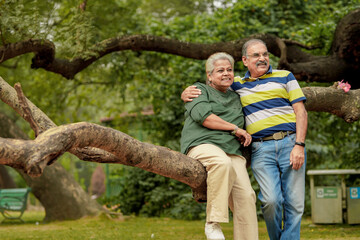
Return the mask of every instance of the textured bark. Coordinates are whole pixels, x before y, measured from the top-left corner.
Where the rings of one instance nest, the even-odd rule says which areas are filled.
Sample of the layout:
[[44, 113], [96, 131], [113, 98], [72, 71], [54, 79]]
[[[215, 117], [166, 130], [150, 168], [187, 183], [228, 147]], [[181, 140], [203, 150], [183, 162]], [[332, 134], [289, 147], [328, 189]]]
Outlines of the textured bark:
[[[39, 135], [35, 140], [30, 140], [8, 139], [0, 138], [0, 164], [5, 164], [15, 168], [22, 169], [31, 176], [40, 176], [47, 165], [52, 163], [65, 152], [75, 148], [92, 147], [101, 149], [110, 153], [117, 157], [116, 160], [111, 162], [137, 167], [163, 176], [173, 178], [186, 184], [195, 189], [203, 188], [206, 181], [206, 173], [204, 168], [200, 162], [178, 152], [163, 147], [141, 142], [119, 131], [94, 124], [85, 123], [76, 123], [52, 128]], [[105, 162], [98, 159], [97, 162]]]
[[[5, 45], [0, 47], [0, 63], [20, 55], [32, 52], [36, 54], [32, 61], [31, 68], [42, 68], [48, 71], [60, 74], [66, 78], [71, 79], [79, 72], [86, 68], [94, 62], [106, 55], [113, 52], [126, 50], [139, 51], [153, 51], [172, 54], [194, 59], [205, 59], [214, 52], [223, 51], [230, 53], [237, 61], [241, 61], [241, 50], [244, 42], [250, 38], [241, 39], [234, 41], [208, 44], [184, 42], [163, 37], [146, 35], [133, 35], [107, 39], [97, 44], [93, 49], [99, 49], [94, 53], [93, 57], [85, 58], [78, 57], [71, 60], [55, 58], [55, 46], [51, 41], [39, 39], [32, 39]], [[351, 12], [340, 21], [334, 34], [334, 39], [331, 50], [327, 56], [315, 56], [300, 50], [304, 48], [309, 49], [311, 48], [289, 40], [282, 40], [270, 34], [258, 34], [250, 37], [256, 37], [265, 41], [270, 52], [276, 56], [280, 57], [279, 64], [279, 68], [286, 69], [292, 71], [299, 81], [325, 82], [332, 82], [344, 80], [349, 82], [355, 88], [360, 88], [360, 82], [358, 78], [360, 72], [359, 62], [360, 50], [360, 9]]]
[[328, 112], [337, 116], [344, 119], [346, 122], [351, 123], [359, 120], [360, 114], [360, 89], [348, 91], [346, 94], [343, 90], [332, 87], [325, 88], [321, 87], [307, 87], [302, 89], [307, 99], [305, 106], [307, 111]]
[[[46, 213], [44, 221], [76, 219], [86, 216], [99, 214], [103, 209], [97, 202], [92, 200], [89, 196], [68, 172], [59, 164], [57, 162], [51, 166], [46, 168], [43, 173], [39, 178], [33, 178], [24, 173], [24, 171], [20, 169], [15, 169], [22, 175], [28, 186], [32, 188], [32, 192], [36, 198], [40, 201], [44, 208]], [[10, 118], [0, 112], [0, 136], [4, 138], [28, 139], [27, 135], [22, 132], [13, 122]], [[11, 188], [15, 187], [12, 179], [6, 178], [4, 188], [8, 187]], [[4, 166], [0, 165], [0, 178], [3, 179], [7, 176]], [[13, 185], [9, 185], [12, 181]]]

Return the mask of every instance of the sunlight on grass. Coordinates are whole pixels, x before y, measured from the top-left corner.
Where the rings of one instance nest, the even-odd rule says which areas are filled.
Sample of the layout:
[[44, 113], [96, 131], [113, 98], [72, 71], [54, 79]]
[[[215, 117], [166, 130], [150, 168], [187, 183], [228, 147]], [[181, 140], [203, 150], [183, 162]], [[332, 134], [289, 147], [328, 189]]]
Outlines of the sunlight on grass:
[[[11, 239], [72, 239], [76, 240], [93, 239], [111, 239], [132, 240], [136, 239], [163, 240], [179, 240], [190, 239], [188, 240], [206, 239], [203, 232], [204, 226], [204, 221], [189, 221], [177, 220], [166, 218], [146, 218], [129, 216], [122, 220], [112, 219], [102, 216], [91, 218], [85, 218], [74, 221], [67, 221], [47, 223], [41, 223], [45, 215], [44, 212], [32, 211], [26, 211], [23, 217], [24, 223], [17, 221], [6, 221], [0, 224], [0, 239], [4, 240]], [[303, 219], [301, 235], [303, 239], [360, 239], [360, 225], [339, 225], [314, 225], [309, 218]], [[222, 224], [223, 231], [227, 239], [232, 239], [232, 223]], [[261, 220], [259, 223], [259, 231], [260, 239], [268, 239], [265, 223]]]

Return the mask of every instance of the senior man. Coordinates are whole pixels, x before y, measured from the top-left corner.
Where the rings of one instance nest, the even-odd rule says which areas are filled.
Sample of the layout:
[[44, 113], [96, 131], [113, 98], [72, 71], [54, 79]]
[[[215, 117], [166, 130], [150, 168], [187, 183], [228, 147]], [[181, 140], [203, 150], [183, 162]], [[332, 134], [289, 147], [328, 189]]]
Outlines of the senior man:
[[[252, 145], [251, 168], [260, 187], [260, 192], [258, 197], [262, 204], [261, 208], [266, 224], [270, 240], [287, 239], [296, 240], [300, 239], [300, 225], [304, 209], [305, 187], [305, 171], [306, 159], [305, 140], [307, 128], [307, 113], [304, 105], [305, 97], [297, 81], [291, 72], [283, 70], [275, 70], [269, 63], [269, 54], [265, 43], [258, 39], [252, 39], [243, 44], [242, 55], [242, 60], [248, 70], [244, 78], [236, 77], [230, 88], [240, 95], [246, 122], [246, 130], [252, 135], [253, 141]], [[190, 101], [201, 93], [194, 86], [190, 86], [183, 93], [181, 98], [185, 101]]]

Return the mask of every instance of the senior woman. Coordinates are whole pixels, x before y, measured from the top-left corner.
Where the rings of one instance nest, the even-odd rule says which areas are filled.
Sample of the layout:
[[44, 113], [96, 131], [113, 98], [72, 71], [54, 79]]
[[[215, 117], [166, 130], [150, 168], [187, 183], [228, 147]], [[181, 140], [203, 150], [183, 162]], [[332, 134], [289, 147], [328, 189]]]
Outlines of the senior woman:
[[227, 53], [220, 52], [212, 55], [208, 58], [206, 63], [207, 85], [200, 83], [193, 84], [202, 91], [200, 96], [185, 104], [185, 123], [182, 131], [181, 142], [181, 151], [191, 157], [199, 160], [207, 170], [207, 199], [205, 233], [207, 239], [225, 239], [219, 223], [224, 222], [229, 222], [228, 206], [233, 213], [234, 235], [234, 240], [258, 239], [258, 228], [256, 210], [256, 197], [250, 182], [246, 167], [246, 161], [241, 152], [240, 145], [248, 146], [251, 142], [251, 136], [243, 128], [245, 122], [239, 97], [235, 92], [228, 90], [234, 79], [233, 67], [234, 59]]

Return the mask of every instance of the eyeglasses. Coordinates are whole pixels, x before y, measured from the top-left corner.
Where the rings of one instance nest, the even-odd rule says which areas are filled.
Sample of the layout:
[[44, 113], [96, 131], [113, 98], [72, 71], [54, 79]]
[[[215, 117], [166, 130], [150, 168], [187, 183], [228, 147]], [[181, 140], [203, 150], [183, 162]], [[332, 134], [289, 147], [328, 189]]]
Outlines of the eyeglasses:
[[249, 57], [256, 58], [260, 58], [262, 55], [264, 58], [269, 57], [269, 52], [265, 52], [262, 54], [258, 53], [254, 53], [254, 54], [247, 56]]

